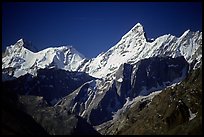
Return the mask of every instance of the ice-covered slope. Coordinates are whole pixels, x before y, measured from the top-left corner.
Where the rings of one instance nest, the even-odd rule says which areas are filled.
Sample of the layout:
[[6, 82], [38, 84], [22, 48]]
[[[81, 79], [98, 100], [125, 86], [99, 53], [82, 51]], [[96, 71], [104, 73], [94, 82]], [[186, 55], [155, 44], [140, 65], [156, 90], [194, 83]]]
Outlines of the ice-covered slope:
[[161, 36], [156, 39], [152, 42], [148, 42], [145, 36], [145, 32], [143, 26], [138, 22], [128, 33], [124, 35], [118, 43], [107, 51], [107, 52], [99, 54], [96, 58], [94, 58], [85, 64], [80, 70], [88, 72], [90, 75], [101, 78], [102, 77], [106, 77], [115, 73], [118, 69], [121, 64], [128, 63], [130, 64], [135, 63], [142, 59], [157, 56], [167, 56], [175, 58], [175, 57], [182, 56], [190, 63], [194, 60], [200, 60], [203, 54], [195, 54], [202, 45], [202, 32], [196, 31], [198, 32], [192, 32], [189, 30], [185, 31], [182, 36], [178, 38], [174, 36], [169, 34]]
[[81, 64], [82, 64], [85, 59], [85, 57], [73, 48], [74, 47], [68, 46], [56, 47], [48, 48], [38, 52], [33, 52], [26, 48], [25, 47], [25, 43], [23, 39], [20, 39], [17, 43], [6, 48], [5, 54], [3, 58], [2, 59], [2, 66], [3, 72], [8, 73], [14, 77], [18, 77], [27, 73], [29, 73], [33, 75], [35, 75], [36, 71], [41, 68], [54, 67], [61, 69], [72, 71], [76, 71]]

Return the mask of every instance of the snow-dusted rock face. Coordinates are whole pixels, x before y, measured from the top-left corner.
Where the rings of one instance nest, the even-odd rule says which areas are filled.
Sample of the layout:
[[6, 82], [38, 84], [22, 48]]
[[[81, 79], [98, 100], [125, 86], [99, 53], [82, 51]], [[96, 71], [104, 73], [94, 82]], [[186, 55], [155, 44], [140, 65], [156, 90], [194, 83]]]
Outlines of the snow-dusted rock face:
[[133, 64], [137, 62], [142, 59], [158, 56], [163, 57], [167, 56], [175, 58], [175, 57], [182, 56], [190, 63], [194, 60], [200, 61], [202, 57], [202, 51], [200, 47], [202, 47], [202, 32], [196, 31], [198, 32], [192, 32], [189, 30], [185, 31], [182, 36], [178, 38], [174, 36], [169, 34], [161, 36], [157, 38], [152, 42], [148, 42], [145, 36], [145, 33], [143, 27], [140, 23], [137, 23], [128, 33], [124, 35], [118, 43], [107, 51], [107, 52], [99, 54], [96, 58], [94, 58], [85, 64], [80, 70], [85, 71], [91, 75], [95, 77], [106, 77], [112, 75], [119, 69], [120, 65], [126, 63]]
[[[34, 75], [36, 75], [36, 71], [39, 69], [49, 68], [53, 67], [66, 70], [72, 71], [76, 71], [81, 64], [82, 64], [85, 59], [86, 58], [72, 47], [68, 46], [57, 47], [53, 48], [48, 48], [38, 52], [33, 52], [26, 48], [31, 47], [29, 44], [25, 43], [23, 39], [20, 39], [17, 43], [6, 48], [5, 54], [3, 58], [2, 59], [2, 66], [3, 72], [8, 72], [8, 73], [14, 77], [18, 77], [22, 75], [24, 75], [28, 73]], [[12, 68], [12, 71], [8, 71], [9, 68]]]
[[106, 121], [111, 120], [114, 113], [118, 110], [123, 107], [128, 97], [130, 101], [131, 100], [138, 96], [145, 96], [155, 91], [164, 89], [164, 88], [173, 84], [179, 82], [184, 79], [188, 71], [189, 66], [186, 60], [182, 57], [170, 58], [172, 57], [151, 57], [153, 58], [144, 59], [135, 64], [137, 70], [133, 70], [133, 65], [127, 64], [121, 65], [115, 75], [115, 80], [111, 80], [111, 81], [99, 79], [87, 82], [79, 88], [69, 95], [61, 100], [58, 104], [59, 105], [87, 119], [91, 124], [96, 125], [101, 124]]
[[64, 99], [61, 100], [59, 104], [85, 118], [94, 125], [97, 125], [111, 119], [113, 114], [124, 105], [127, 98], [132, 99], [138, 96], [147, 95], [155, 91], [164, 89], [166, 87], [183, 80], [188, 72], [189, 66], [194, 60], [201, 61], [202, 55], [200, 50], [202, 46], [202, 32], [196, 32], [186, 31], [182, 36], [178, 38], [169, 34], [159, 37], [151, 42], [146, 40], [145, 33], [142, 25], [138, 23], [126, 34], [122, 38], [114, 47], [110, 48], [107, 52], [99, 54], [97, 57], [90, 60], [83, 65], [79, 70], [87, 72], [92, 76], [100, 78], [97, 81], [87, 82]]

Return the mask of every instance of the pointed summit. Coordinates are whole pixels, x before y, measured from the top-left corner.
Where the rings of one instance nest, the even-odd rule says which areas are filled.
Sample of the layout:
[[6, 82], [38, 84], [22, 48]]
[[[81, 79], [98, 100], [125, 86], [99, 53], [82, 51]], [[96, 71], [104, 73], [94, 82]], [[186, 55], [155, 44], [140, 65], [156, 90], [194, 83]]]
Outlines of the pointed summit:
[[143, 31], [143, 26], [139, 23], [138, 23], [130, 30], [135, 30], [135, 29]]
[[25, 38], [20, 38], [22, 39], [19, 39], [15, 45], [15, 46], [19, 47], [23, 47], [33, 52], [37, 52], [37, 48], [31, 45], [33, 44], [31, 42], [24, 39]]
[[145, 36], [143, 37], [147, 40], [146, 41], [150, 42], [154, 41], [149, 39], [148, 38], [143, 26], [142, 27], [141, 23], [138, 23], [130, 30], [135, 33], [139, 33], [142, 37]]
[[190, 29], [186, 30], [180, 37], [181, 40], [183, 38], [191, 32]]
[[141, 23], [138, 22], [135, 26], [142, 26]]
[[143, 26], [139, 23], [137, 23], [134, 27], [133, 26], [131, 30], [130, 28], [130, 31], [125, 34], [122, 38], [123, 39], [124, 39], [130, 36], [133, 37], [141, 38], [142, 39], [146, 39], [144, 34], [145, 34]]
[[134, 32], [144, 32], [144, 30], [143, 26], [139, 23], [137, 23], [131, 30]]

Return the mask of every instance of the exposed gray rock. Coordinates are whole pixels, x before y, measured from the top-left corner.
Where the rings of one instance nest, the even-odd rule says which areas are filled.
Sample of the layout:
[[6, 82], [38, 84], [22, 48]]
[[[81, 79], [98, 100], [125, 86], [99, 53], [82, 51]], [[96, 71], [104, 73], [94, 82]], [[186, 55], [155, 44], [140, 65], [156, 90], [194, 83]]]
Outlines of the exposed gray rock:
[[124, 64], [120, 66], [119, 70], [116, 72], [115, 79], [110, 81], [101, 79], [94, 80], [90, 82], [87, 82], [79, 88], [69, 95], [61, 100], [56, 104], [62, 106], [68, 110], [87, 119], [88, 122], [95, 126], [112, 119], [113, 114], [123, 107], [128, 96], [130, 100], [140, 95], [149, 95], [152, 91], [160, 90], [174, 83], [182, 81], [185, 77], [188, 72], [188, 64], [183, 57], [172, 58], [168, 57], [152, 57], [154, 58], [145, 59], [135, 64], [135, 71], [132, 65], [128, 64]]

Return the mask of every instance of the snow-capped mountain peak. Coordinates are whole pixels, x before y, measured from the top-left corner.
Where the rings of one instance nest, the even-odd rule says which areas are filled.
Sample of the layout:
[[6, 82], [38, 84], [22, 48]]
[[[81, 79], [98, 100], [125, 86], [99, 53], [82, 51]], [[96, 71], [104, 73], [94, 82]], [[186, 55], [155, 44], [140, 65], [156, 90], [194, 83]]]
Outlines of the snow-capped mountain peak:
[[190, 31], [190, 29], [186, 30], [180, 37], [180, 39], [186, 36]]
[[24, 42], [24, 39], [22, 38], [20, 39], [19, 39], [15, 45], [18, 45], [23, 46]]
[[144, 29], [141, 23], [138, 23], [134, 25], [130, 31], [135, 32], [143, 32], [144, 30]]
[[85, 71], [91, 75], [95, 77], [100, 77], [114, 76], [114, 74], [122, 64], [126, 63], [133, 64], [137, 63], [139, 60], [152, 57], [159, 56], [163, 57], [167, 56], [175, 58], [183, 55], [185, 59], [190, 63], [196, 58], [196, 60], [200, 60], [203, 55], [197, 54], [199, 47], [202, 47], [202, 32], [192, 32], [189, 30], [185, 31], [182, 36], [178, 38], [170, 34], [163, 35], [157, 38], [153, 41], [148, 41], [145, 35], [144, 27], [138, 22], [131, 30], [126, 33], [116, 45], [112, 47], [106, 52], [100, 54], [95, 58], [87, 62], [81, 69], [81, 71]]
[[9, 74], [15, 77], [18, 77], [25, 74], [29, 73], [33, 75], [35, 75], [38, 69], [50, 68], [55, 67], [55, 68], [67, 70], [72, 71], [77, 71], [78, 67], [85, 61], [85, 57], [75, 49], [71, 46], [54, 47], [48, 48], [45, 49], [38, 52], [33, 52], [29, 49], [26, 48], [32, 48], [32, 45], [29, 45], [29, 43], [23, 39], [20, 39], [13, 45], [7, 47], [5, 53], [4, 57], [2, 59], [2, 68], [7, 74], [9, 70], [9, 68], [12, 68], [12, 72], [9, 72]]
[[143, 32], [144, 31], [143, 26], [139, 23], [138, 23], [130, 30], [134, 31], [138, 31]]
[[121, 64], [129, 62], [131, 58], [135, 58], [138, 54], [138, 53], [142, 51], [146, 45], [145, 43], [147, 42], [146, 39], [144, 30], [143, 26], [139, 23], [137, 23], [133, 28], [124, 35], [118, 43], [107, 51], [107, 52], [99, 54], [98, 56], [85, 64], [81, 69], [81, 71], [86, 71], [91, 75], [95, 77], [105, 77], [108, 75], [110, 75], [114, 74]]
[[[34, 70], [29, 68], [34, 68], [38, 69], [41, 68], [54, 67], [71, 71], [80, 71], [88, 73], [92, 76], [100, 78], [110, 76], [109, 78], [114, 78], [114, 74], [123, 63], [134, 64], [143, 59], [157, 56], [162, 57], [166, 57], [166, 56], [175, 58], [183, 55], [185, 59], [190, 63], [194, 60], [200, 61], [202, 57], [202, 50], [200, 50], [202, 47], [202, 32], [193, 32], [189, 30], [186, 31], [178, 38], [170, 34], [167, 34], [159, 37], [152, 41], [147, 40], [145, 33], [144, 28], [140, 23], [136, 23], [124, 36], [122, 36], [119, 42], [107, 51], [100, 54], [95, 58], [93, 58], [87, 61], [84, 56], [71, 46], [65, 46], [48, 48], [38, 52], [33, 52], [26, 48], [26, 44], [24, 39], [20, 39], [17, 43], [8, 47], [4, 58], [2, 58], [2, 68], [4, 69], [10, 67], [14, 67], [16, 72], [18, 70], [31, 73]], [[18, 78], [19, 74], [14, 75]]]
[[139, 23], [138, 23], [133, 27], [131, 28], [133, 29], [129, 29], [131, 30], [127, 32], [122, 38], [123, 39], [127, 39], [129, 37], [142, 37], [140, 38], [145, 39], [145, 35], [143, 34], [145, 34], [143, 26]]
[[19, 48], [23, 47], [33, 52], [37, 52], [38, 51], [36, 47], [32, 45], [32, 43], [31, 42], [26, 40], [23, 38], [19, 39], [16, 43], [16, 44], [13, 45], [14, 47]]

